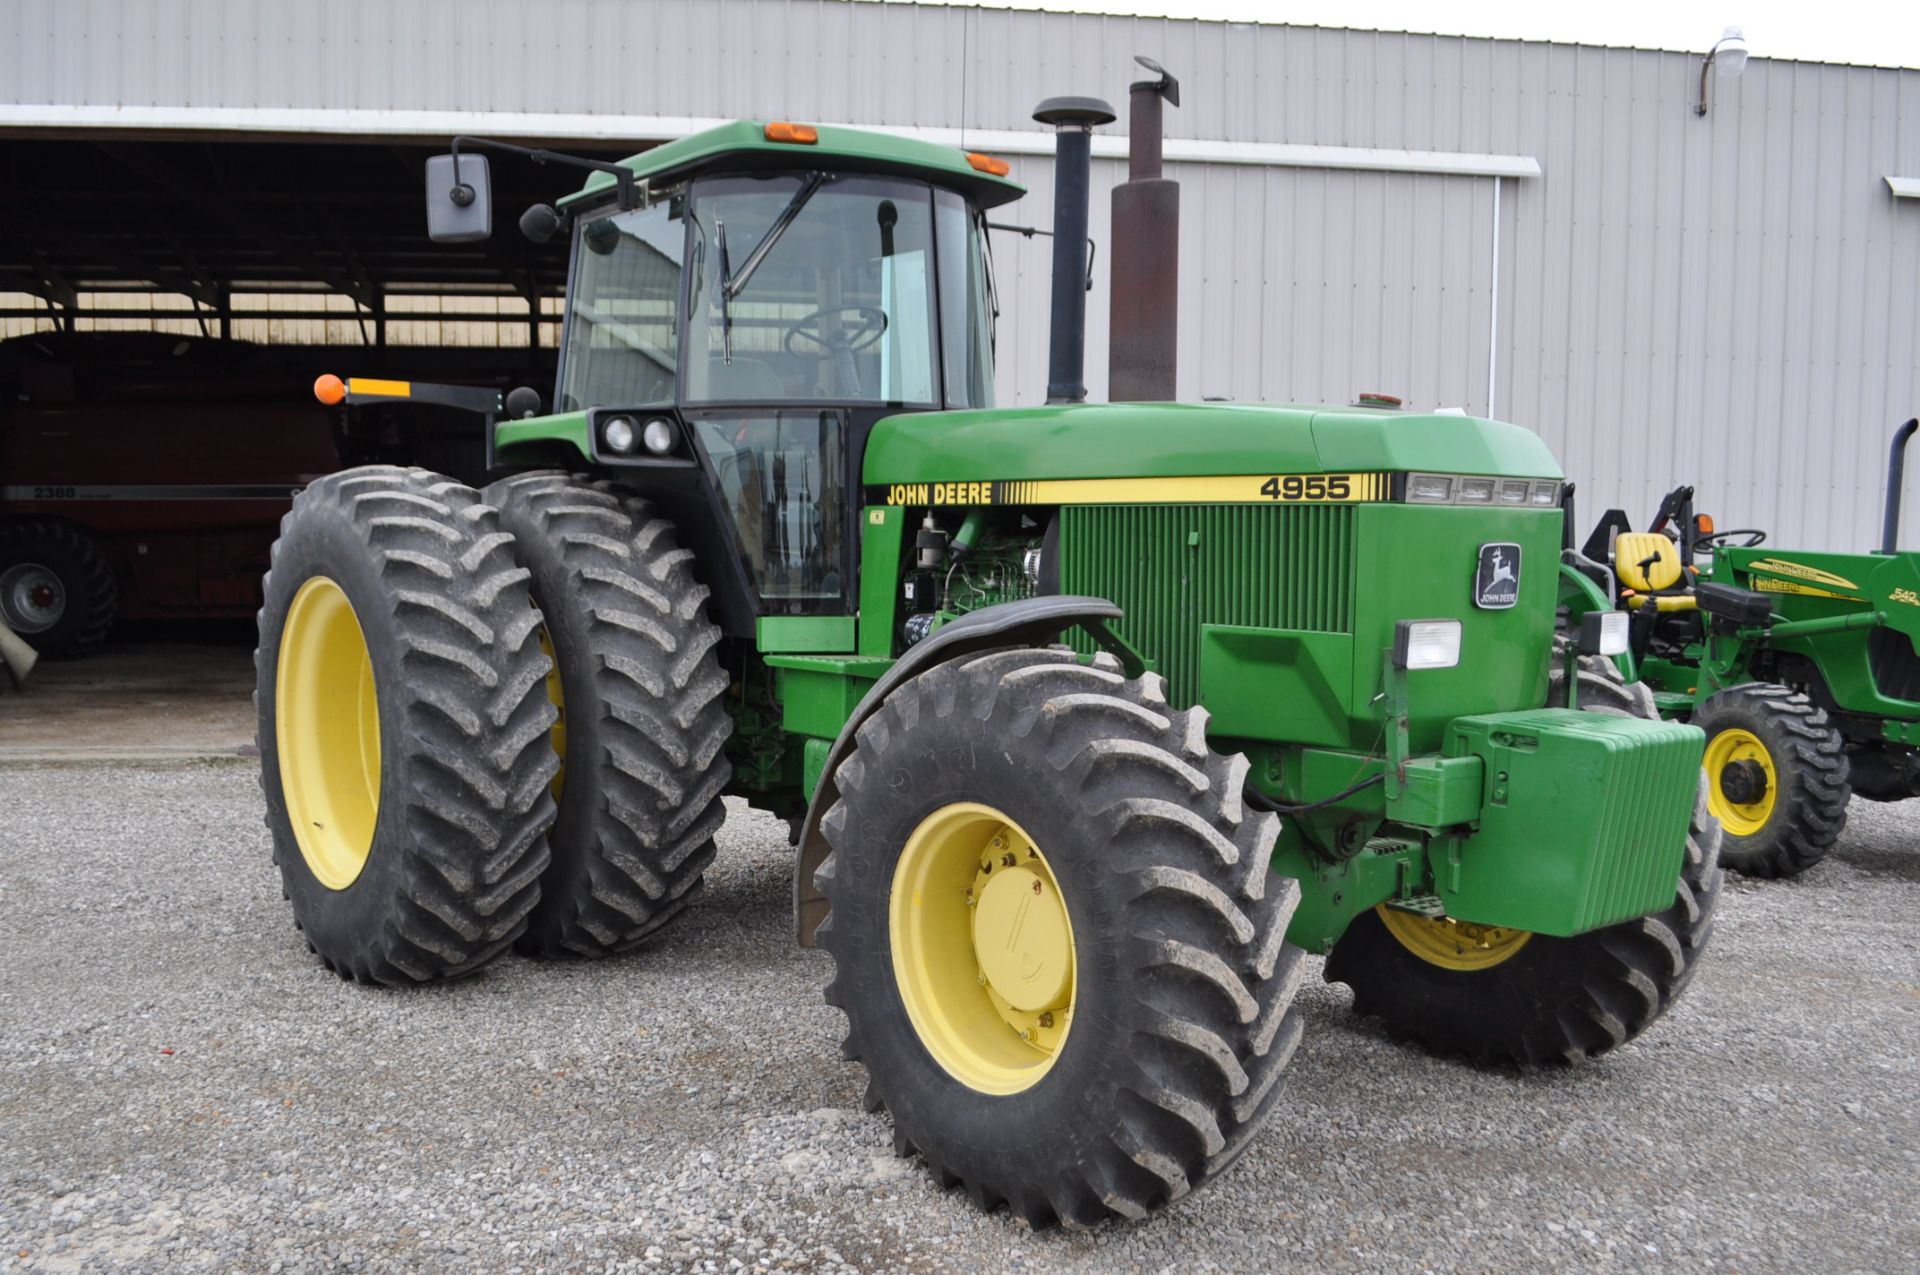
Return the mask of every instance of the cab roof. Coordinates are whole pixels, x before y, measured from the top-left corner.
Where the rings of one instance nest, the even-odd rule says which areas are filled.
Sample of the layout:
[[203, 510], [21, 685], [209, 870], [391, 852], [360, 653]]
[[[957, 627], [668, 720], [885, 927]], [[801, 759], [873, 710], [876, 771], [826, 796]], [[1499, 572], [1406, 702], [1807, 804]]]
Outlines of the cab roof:
[[[882, 173], [915, 177], [960, 192], [981, 208], [994, 208], [1026, 193], [1020, 184], [973, 168], [962, 150], [893, 134], [833, 125], [816, 125], [817, 141], [810, 144], [768, 141], [765, 121], [744, 120], [723, 124], [661, 145], [619, 161], [643, 182], [687, 176], [703, 171], [748, 171], [758, 169], [814, 170], [827, 167], [837, 171]], [[616, 185], [613, 175], [597, 171], [577, 193], [560, 201], [563, 209], [604, 196]]]

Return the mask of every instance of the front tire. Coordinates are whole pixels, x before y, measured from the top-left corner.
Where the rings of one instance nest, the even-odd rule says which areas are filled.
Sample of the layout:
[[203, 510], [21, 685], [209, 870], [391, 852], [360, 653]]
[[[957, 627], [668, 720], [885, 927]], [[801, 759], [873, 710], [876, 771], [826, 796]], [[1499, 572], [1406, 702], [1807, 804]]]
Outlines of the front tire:
[[540, 617], [495, 514], [471, 488], [425, 471], [373, 465], [328, 476], [304, 489], [283, 522], [265, 582], [256, 655], [258, 736], [268, 823], [286, 895], [313, 951], [342, 978], [392, 985], [470, 974], [512, 945], [537, 898], [555, 806], [546, 789], [558, 765], [547, 740], [555, 714], [543, 690], [549, 666], [536, 640]]
[[678, 915], [694, 895], [715, 854], [714, 837], [726, 815], [721, 793], [732, 773], [722, 749], [732, 730], [722, 699], [728, 683], [714, 652], [721, 635], [706, 613], [708, 590], [691, 575], [692, 552], [678, 546], [673, 525], [644, 501], [607, 484], [552, 470], [501, 479], [483, 493], [514, 537], [517, 560], [531, 572], [531, 600], [540, 610], [560, 681], [554, 700], [562, 710], [564, 731], [554, 739], [564, 756], [557, 821], [549, 838], [553, 857], [520, 948], [536, 955], [598, 956], [633, 949]]
[[[1673, 902], [1667, 910], [1569, 938], [1481, 927], [1376, 908], [1355, 918], [1328, 958], [1324, 978], [1351, 986], [1356, 1014], [1381, 1018], [1391, 1033], [1441, 1055], [1458, 1055], [1480, 1064], [1512, 1063], [1527, 1066], [1577, 1062], [1615, 1049], [1640, 1035], [1672, 1006], [1690, 980], [1709, 937], [1723, 874], [1718, 865], [1720, 829], [1707, 810], [1703, 780], [1689, 827], [1686, 850]], [[1653, 699], [1643, 686], [1623, 684], [1609, 661], [1583, 658], [1577, 677], [1581, 710], [1657, 719]], [[1565, 704], [1564, 673], [1556, 657], [1550, 701]]]
[[1768, 878], [1798, 875], [1829, 853], [1845, 826], [1852, 792], [1845, 743], [1825, 712], [1800, 693], [1780, 685], [1752, 683], [1720, 691], [1702, 704], [1692, 720], [1709, 735], [1703, 764], [1707, 778], [1709, 807], [1725, 828], [1721, 860], [1726, 866], [1745, 875]]
[[1068, 651], [1011, 649], [940, 665], [903, 684], [858, 731], [856, 748], [835, 772], [839, 796], [821, 824], [833, 852], [815, 877], [833, 907], [818, 936], [837, 967], [826, 998], [848, 1015], [844, 1054], [869, 1070], [868, 1107], [892, 1113], [898, 1153], [918, 1152], [943, 1186], [962, 1185], [983, 1209], [1006, 1203], [1031, 1225], [1087, 1226], [1116, 1215], [1135, 1219], [1186, 1194], [1230, 1165], [1269, 1116], [1302, 1027], [1291, 1009], [1303, 956], [1284, 940], [1299, 886], [1269, 869], [1279, 821], [1242, 804], [1247, 759], [1214, 754], [1205, 743], [1205, 710], [1170, 710], [1158, 676], [1128, 681], [1108, 658], [1085, 667]]

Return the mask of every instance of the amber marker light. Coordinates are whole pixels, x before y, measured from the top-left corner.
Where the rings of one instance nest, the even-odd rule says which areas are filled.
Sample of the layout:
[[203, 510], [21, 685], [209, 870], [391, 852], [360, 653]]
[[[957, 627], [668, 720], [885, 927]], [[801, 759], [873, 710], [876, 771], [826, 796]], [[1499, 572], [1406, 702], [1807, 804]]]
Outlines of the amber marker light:
[[313, 390], [315, 398], [324, 405], [337, 405], [343, 401], [347, 393], [347, 387], [341, 378], [333, 374], [323, 374], [314, 381]]
[[810, 125], [781, 121], [774, 121], [765, 125], [764, 134], [766, 140], [773, 142], [800, 144], [817, 144], [818, 136], [816, 128]]
[[994, 176], [1003, 177], [1010, 173], [1010, 165], [1007, 161], [981, 153], [967, 153], [966, 159], [974, 169]]
[[1702, 513], [1695, 516], [1695, 526], [1696, 534], [1704, 536], [1713, 534], [1715, 527], [1714, 519], [1709, 515]]

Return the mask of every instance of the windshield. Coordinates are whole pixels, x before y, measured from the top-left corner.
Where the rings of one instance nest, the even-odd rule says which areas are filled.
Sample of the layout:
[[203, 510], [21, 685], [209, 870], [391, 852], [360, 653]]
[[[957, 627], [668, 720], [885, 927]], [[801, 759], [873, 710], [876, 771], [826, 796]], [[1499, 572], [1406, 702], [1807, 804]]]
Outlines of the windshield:
[[582, 217], [576, 232], [573, 280], [567, 296], [567, 335], [558, 402], [562, 410], [611, 405], [638, 406], [670, 404], [674, 399], [680, 302], [682, 297], [685, 199], [683, 194], [640, 209]]
[[918, 182], [815, 174], [709, 179], [695, 184], [692, 287], [697, 298], [688, 332], [684, 401], [830, 402], [930, 406], [940, 403], [942, 369], [936, 355], [933, 189]]

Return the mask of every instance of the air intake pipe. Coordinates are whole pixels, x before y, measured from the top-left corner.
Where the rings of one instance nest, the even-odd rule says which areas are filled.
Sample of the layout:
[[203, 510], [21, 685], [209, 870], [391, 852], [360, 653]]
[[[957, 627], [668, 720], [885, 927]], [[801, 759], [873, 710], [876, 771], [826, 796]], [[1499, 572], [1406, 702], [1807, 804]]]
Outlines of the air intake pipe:
[[1138, 56], [1134, 60], [1156, 77], [1130, 85], [1129, 180], [1113, 188], [1110, 263], [1109, 400], [1117, 402], [1171, 401], [1175, 396], [1176, 374], [1178, 283], [1179, 187], [1162, 174], [1163, 105], [1179, 106], [1179, 82], [1152, 59]]
[[1085, 401], [1084, 366], [1086, 294], [1090, 287], [1088, 236], [1091, 138], [1093, 128], [1114, 121], [1115, 113], [1107, 103], [1095, 98], [1070, 96], [1045, 99], [1036, 109], [1033, 119], [1056, 128], [1056, 143], [1048, 403], [1069, 403]]

